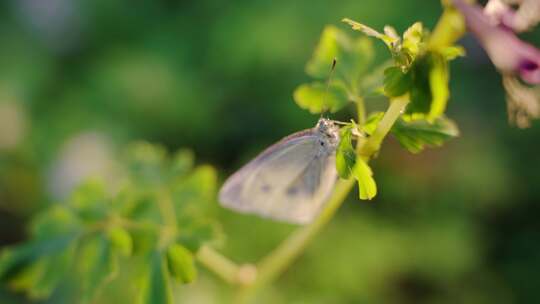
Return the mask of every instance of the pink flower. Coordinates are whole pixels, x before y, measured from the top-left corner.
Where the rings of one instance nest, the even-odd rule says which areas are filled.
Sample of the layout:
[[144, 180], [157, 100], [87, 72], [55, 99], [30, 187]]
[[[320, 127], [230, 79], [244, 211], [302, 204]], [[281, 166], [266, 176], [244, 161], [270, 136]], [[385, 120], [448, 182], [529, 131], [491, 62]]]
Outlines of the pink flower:
[[[522, 80], [530, 84], [540, 84], [540, 50], [534, 46], [519, 39], [513, 31], [520, 24], [518, 19], [516, 13], [499, 0], [491, 0], [485, 11], [479, 5], [470, 5], [461, 0], [454, 0], [453, 2], [456, 7], [464, 16], [470, 31], [477, 37], [490, 58], [494, 65], [505, 74], [518, 74]], [[533, 5], [539, 0], [532, 0]], [[528, 0], [523, 0], [523, 6]]]

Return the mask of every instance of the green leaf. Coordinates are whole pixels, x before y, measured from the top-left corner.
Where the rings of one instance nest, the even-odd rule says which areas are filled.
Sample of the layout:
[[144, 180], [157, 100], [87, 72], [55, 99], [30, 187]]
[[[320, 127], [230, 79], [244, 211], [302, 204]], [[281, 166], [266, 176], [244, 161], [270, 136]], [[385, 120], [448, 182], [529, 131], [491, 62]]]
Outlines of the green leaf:
[[340, 142], [337, 149], [336, 156], [336, 168], [340, 177], [345, 179], [349, 178], [354, 167], [356, 162], [356, 153], [353, 147], [352, 142], [352, 126], [348, 126], [340, 129]]
[[371, 136], [376, 129], [380, 121], [384, 115], [384, 112], [372, 112], [362, 127], [362, 131], [367, 134]]
[[127, 164], [128, 173], [133, 181], [144, 187], [159, 184], [164, 182], [164, 175], [166, 155], [166, 150], [161, 146], [143, 142], [137, 142], [129, 146], [125, 157]]
[[336, 112], [345, 106], [349, 101], [347, 91], [344, 85], [338, 81], [333, 81], [328, 88], [324, 83], [316, 82], [309, 84], [305, 84], [301, 85], [295, 90], [293, 95], [296, 102], [301, 108], [309, 110], [312, 113], [319, 113], [329, 111], [333, 113]]
[[440, 54], [448, 61], [455, 59], [455, 58], [465, 56], [466, 52], [464, 48], [460, 46], [449, 46], [439, 50]]
[[357, 30], [363, 32], [365, 35], [376, 38], [382, 41], [387, 45], [390, 50], [394, 49], [395, 44], [400, 42], [399, 41], [399, 37], [394, 37], [396, 36], [392, 35], [383, 34], [377, 31], [370, 27], [347, 18], [345, 18], [341, 21], [349, 24], [352, 28], [353, 30]]
[[406, 71], [414, 62], [416, 57], [424, 53], [426, 48], [424, 43], [425, 33], [422, 25], [419, 21], [408, 28], [403, 35], [403, 39], [400, 38], [395, 29], [389, 26], [385, 26], [384, 30], [384, 34], [377, 31], [363, 24], [362, 24], [346, 18], [342, 20], [352, 26], [353, 30], [358, 30], [369, 36], [382, 40], [386, 44], [392, 55], [396, 66]]
[[0, 253], [0, 281], [8, 283], [10, 287], [19, 291], [26, 291], [31, 298], [39, 299], [47, 297], [51, 294], [59, 283], [69, 270], [75, 253], [76, 241], [78, 234], [75, 232], [63, 235], [59, 235], [49, 238], [38, 239], [21, 244], [17, 246], [6, 248]]
[[432, 123], [425, 120], [420, 120], [406, 121], [402, 119], [398, 120], [391, 131], [392, 133], [403, 147], [413, 153], [418, 153], [423, 150], [427, 146], [436, 147], [441, 145], [448, 140], [459, 135], [459, 130], [453, 121], [444, 117], [439, 117]]
[[370, 200], [376, 196], [377, 192], [377, 187], [374, 179], [373, 178], [373, 174], [371, 169], [367, 163], [361, 158], [357, 158], [356, 164], [352, 172], [355, 178], [358, 182], [359, 190], [359, 196], [361, 200]]
[[9, 288], [14, 291], [19, 292], [30, 291], [35, 285], [37, 281], [46, 271], [47, 264], [45, 259], [41, 259], [34, 262], [24, 267], [22, 267], [20, 271], [11, 275], [8, 281]]
[[42, 256], [45, 256], [57, 254], [66, 248], [78, 235], [78, 234], [74, 232], [69, 234], [56, 236], [51, 238], [47, 238], [29, 241], [16, 246], [3, 249], [0, 255], [0, 281], [5, 281], [16, 275], [29, 265]]
[[141, 296], [141, 304], [168, 304], [172, 303], [172, 293], [167, 265], [166, 261], [159, 252], [155, 251], [150, 255], [149, 266], [149, 274], [143, 285]]
[[390, 97], [397, 97], [402, 95], [408, 92], [412, 84], [412, 77], [410, 72], [403, 72], [401, 68], [396, 66], [387, 68], [384, 72], [384, 90], [386, 95]]
[[32, 287], [28, 289], [30, 298], [41, 299], [49, 297], [61, 281], [63, 279], [64, 279], [71, 269], [75, 257], [76, 249], [76, 244], [72, 243], [61, 251], [55, 254], [45, 257], [42, 262], [44, 263], [43, 272], [38, 276], [36, 278], [35, 282]]
[[214, 199], [214, 195], [217, 187], [217, 174], [214, 168], [207, 165], [197, 167], [190, 175], [175, 181], [171, 189], [173, 201], [176, 207], [177, 215], [180, 217], [187, 215], [194, 217], [207, 210], [205, 210]]
[[118, 258], [115, 251], [107, 237], [101, 234], [97, 234], [86, 240], [81, 250], [81, 254], [78, 259], [81, 270], [82, 291], [81, 300], [84, 303], [89, 303], [100, 292], [104, 285], [115, 277], [118, 272]]
[[80, 223], [72, 211], [65, 207], [55, 203], [52, 207], [36, 215], [32, 220], [30, 224], [30, 233], [33, 237], [38, 239], [49, 238], [53, 236], [65, 234], [81, 228]]
[[343, 31], [334, 26], [327, 26], [323, 31], [319, 42], [315, 49], [313, 56], [308, 62], [306, 66], [306, 71], [308, 75], [320, 79], [328, 79], [334, 58], [337, 62], [334, 74], [335, 78], [342, 81], [348, 85], [358, 81], [359, 76], [364, 72], [372, 61], [374, 56], [373, 46], [370, 40], [363, 37], [357, 38], [351, 38]]
[[431, 62], [428, 56], [422, 56], [417, 59], [409, 71], [412, 75], [413, 82], [409, 92], [410, 102], [407, 107], [406, 112], [408, 114], [418, 113], [427, 114], [430, 110], [432, 98], [429, 77], [431, 66]]
[[424, 33], [423, 26], [421, 22], [416, 22], [405, 31], [403, 35], [403, 39], [402, 48], [407, 52], [410, 57], [412, 62], [416, 56], [421, 52], [424, 47], [423, 46]]
[[193, 254], [189, 250], [182, 246], [178, 244], [172, 244], [167, 250], [167, 258], [169, 270], [172, 276], [180, 282], [185, 283], [189, 283], [195, 280], [197, 275], [197, 271], [195, 266]]
[[130, 256], [132, 252], [133, 248], [133, 241], [128, 231], [121, 227], [113, 227], [108, 230], [107, 233], [108, 238], [115, 251], [124, 256]]
[[78, 218], [86, 222], [94, 222], [102, 219], [106, 216], [109, 206], [109, 202], [105, 188], [105, 186], [103, 182], [99, 180], [88, 180], [75, 188], [68, 201], [68, 204], [76, 214]]
[[177, 241], [181, 243], [192, 252], [196, 252], [202, 245], [204, 243], [208, 244], [209, 243], [220, 244], [219, 242], [223, 240], [224, 236], [220, 226], [216, 222], [205, 220], [198, 221], [194, 221], [185, 227], [185, 229], [180, 232]]
[[181, 176], [186, 174], [193, 168], [194, 162], [194, 155], [192, 151], [185, 149], [181, 149], [173, 156], [172, 162], [171, 169], [173, 176]]
[[449, 97], [449, 72], [447, 63], [443, 56], [435, 53], [430, 56], [431, 62], [431, 68], [429, 74], [429, 81], [432, 98], [430, 110], [427, 117], [428, 121], [432, 121], [441, 115], [444, 114]]
[[214, 169], [209, 166], [198, 166], [188, 177], [177, 180], [172, 189], [172, 199], [174, 203], [177, 216], [177, 222], [180, 229], [177, 240], [190, 249], [195, 252], [203, 243], [219, 240], [221, 230], [217, 222], [209, 218], [209, 212], [216, 206], [215, 199], [215, 194], [217, 186], [217, 175]]

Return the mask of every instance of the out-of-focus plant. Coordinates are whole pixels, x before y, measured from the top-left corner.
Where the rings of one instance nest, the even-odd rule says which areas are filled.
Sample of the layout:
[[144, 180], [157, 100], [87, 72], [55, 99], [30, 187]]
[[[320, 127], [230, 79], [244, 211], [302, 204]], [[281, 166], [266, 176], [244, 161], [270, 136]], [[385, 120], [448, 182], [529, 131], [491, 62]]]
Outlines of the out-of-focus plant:
[[[53, 205], [36, 216], [32, 222], [30, 239], [25, 243], [5, 249], [0, 256], [0, 280], [12, 288], [26, 292], [31, 298], [47, 298], [68, 274], [76, 273], [80, 283], [78, 287], [80, 302], [90, 303], [102, 287], [120, 272], [118, 258], [138, 259], [140, 277], [138, 290], [141, 303], [172, 303], [171, 279], [187, 284], [196, 278], [196, 261], [239, 289], [239, 301], [248, 301], [260, 288], [269, 284], [286, 270], [308, 244], [332, 218], [357, 182], [361, 200], [371, 199], [377, 195], [375, 175], [368, 162], [380, 152], [384, 140], [390, 133], [410, 153], [419, 153], [427, 147], [438, 147], [459, 134], [456, 124], [444, 115], [449, 99], [450, 61], [464, 54], [464, 49], [454, 44], [465, 32], [465, 23], [476, 34], [497, 67], [513, 78], [504, 78], [511, 100], [521, 100], [523, 89], [509, 90], [522, 85], [516, 77], [531, 84], [537, 83], [538, 55], [535, 48], [522, 42], [500, 24], [517, 29], [527, 27], [518, 19], [508, 17], [507, 11], [497, 10], [495, 26], [486, 12], [461, 0], [445, 1], [445, 10], [434, 30], [430, 32], [419, 22], [413, 24], [400, 36], [393, 27], [387, 26], [381, 32], [350, 19], [342, 20], [363, 35], [356, 35], [333, 26], [326, 27], [305, 70], [314, 80], [297, 88], [293, 94], [297, 105], [311, 113], [336, 112], [352, 107], [356, 109], [356, 117], [343, 125], [340, 132], [341, 138], [336, 157], [336, 166], [341, 178], [323, 209], [313, 222], [298, 229], [258, 263], [239, 265], [217, 252], [211, 245], [219, 239], [220, 231], [208, 209], [215, 201], [216, 174], [210, 166], [194, 167], [194, 156], [185, 149], [168, 158], [163, 148], [144, 143], [136, 144], [128, 148], [124, 160], [124, 178], [112, 193], [98, 182], [88, 182], [79, 187], [64, 204]], [[374, 50], [371, 38], [379, 39], [388, 49], [390, 59], [379, 67], [373, 67]], [[385, 111], [369, 109], [365, 101], [375, 95], [382, 96], [389, 102]], [[492, 41], [508, 41], [510, 48], [502, 59], [500, 48]], [[338, 61], [333, 77], [326, 86], [328, 71], [334, 60]]]
[[26, 292], [29, 297], [37, 299], [48, 297], [63, 280], [72, 276], [77, 277], [79, 303], [90, 303], [103, 286], [119, 273], [118, 259], [123, 258], [140, 259], [140, 295], [141, 303], [171, 303], [171, 280], [187, 284], [196, 278], [197, 273], [194, 263], [194, 255], [202, 245], [215, 240], [219, 237], [219, 228], [208, 212], [215, 200], [216, 174], [213, 168], [206, 165], [195, 167], [193, 154], [187, 150], [182, 150], [168, 158], [163, 148], [145, 143], [137, 143], [129, 147], [125, 156], [125, 176], [114, 193], [108, 193], [100, 181], [89, 181], [78, 187], [67, 201], [52, 206], [35, 216], [30, 227], [30, 239], [22, 244], [4, 249], [0, 257], [0, 279], [13, 289]]

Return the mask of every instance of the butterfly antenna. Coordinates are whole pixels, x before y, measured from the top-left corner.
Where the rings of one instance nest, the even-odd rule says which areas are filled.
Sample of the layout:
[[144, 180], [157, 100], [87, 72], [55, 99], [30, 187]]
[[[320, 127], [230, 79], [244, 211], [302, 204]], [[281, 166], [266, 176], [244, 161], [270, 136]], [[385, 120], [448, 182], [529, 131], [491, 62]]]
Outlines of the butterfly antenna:
[[334, 74], [335, 67], [337, 63], [337, 59], [335, 57], [332, 62], [331, 70], [330, 71], [326, 86], [324, 94], [322, 99], [322, 103], [323, 107], [322, 109], [320, 118], [322, 118], [324, 114], [325, 113], [329, 110], [328, 109], [326, 106], [326, 100], [328, 93], [329, 89], [333, 74]]

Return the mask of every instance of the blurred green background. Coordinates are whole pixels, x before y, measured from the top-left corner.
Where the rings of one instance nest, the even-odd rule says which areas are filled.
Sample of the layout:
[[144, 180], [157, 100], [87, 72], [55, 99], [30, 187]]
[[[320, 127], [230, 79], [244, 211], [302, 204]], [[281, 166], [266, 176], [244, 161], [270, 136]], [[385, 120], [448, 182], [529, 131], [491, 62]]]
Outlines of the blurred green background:
[[[314, 1], [227, 1], [219, 0], [183, 1], [161, 0], [14, 0], [0, 2], [0, 247], [26, 239], [25, 224], [34, 213], [63, 199], [75, 185], [90, 175], [113, 180], [117, 153], [132, 140], [145, 140], [165, 145], [171, 152], [183, 146], [193, 149], [200, 161], [218, 167], [222, 180], [265, 146], [290, 133], [313, 126], [318, 118], [296, 107], [291, 95], [295, 87], [308, 79], [303, 70], [326, 23], [348, 29], [338, 21], [347, 16], [379, 29], [389, 23], [401, 31], [417, 20], [432, 29], [441, 11], [439, 1], [412, 0]], [[539, 303], [540, 272], [540, 166], [540, 124], [523, 131], [508, 125], [501, 78], [472, 37], [462, 39], [469, 55], [452, 63], [451, 100], [447, 114], [459, 124], [462, 136], [443, 147], [412, 156], [390, 138], [373, 164], [380, 195], [372, 202], [360, 202], [353, 193], [334, 220], [278, 282], [263, 292], [256, 303]], [[294, 227], [223, 210], [215, 205], [226, 236], [222, 251], [238, 262], [254, 262], [278, 244]], [[229, 287], [205, 271], [194, 285], [174, 287], [177, 303], [227, 303], [231, 296]], [[131, 290], [122, 279], [129, 275], [128, 266], [95, 303], [125, 303]], [[43, 303], [71, 303], [69, 282]], [[0, 287], [0, 303], [31, 303], [23, 297]], [[383, 46], [375, 42], [381, 62], [387, 55]], [[526, 36], [539, 46], [539, 30]], [[344, 112], [337, 116], [348, 120], [350, 113]]]

